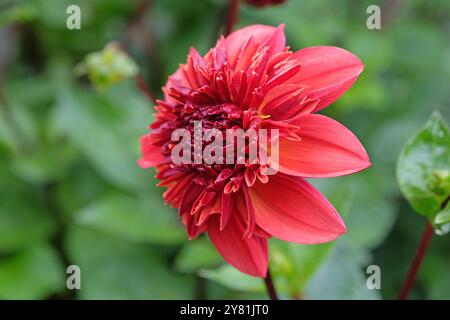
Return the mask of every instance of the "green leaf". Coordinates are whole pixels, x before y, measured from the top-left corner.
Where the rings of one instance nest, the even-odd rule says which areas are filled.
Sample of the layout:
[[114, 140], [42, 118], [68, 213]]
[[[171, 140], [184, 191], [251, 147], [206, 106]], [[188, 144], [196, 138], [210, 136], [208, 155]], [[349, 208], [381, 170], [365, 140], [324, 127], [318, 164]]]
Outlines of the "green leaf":
[[353, 299], [381, 299], [380, 294], [378, 290], [369, 290], [366, 285], [367, 275], [361, 271], [365, 270], [369, 264], [369, 257], [364, 249], [359, 248], [341, 238], [332, 253], [320, 267], [316, 274], [312, 278], [306, 287], [304, 297], [307, 299], [340, 299], [344, 300]]
[[450, 278], [449, 278], [447, 273], [446, 273], [442, 275], [438, 281], [434, 282], [432, 286], [430, 286], [430, 290], [427, 293], [427, 299], [434, 300], [450, 300]]
[[7, 299], [43, 299], [62, 290], [66, 284], [64, 269], [56, 251], [50, 245], [43, 243], [37, 243], [11, 256], [0, 261], [0, 298]]
[[434, 225], [436, 234], [441, 235], [441, 236], [446, 234], [450, 232], [450, 205], [448, 201], [444, 209], [436, 215], [434, 222]]
[[321, 191], [337, 210], [342, 217], [347, 227], [347, 232], [346, 236], [352, 241], [359, 245], [372, 248], [381, 244], [389, 232], [395, 221], [396, 215], [396, 208], [390, 198], [389, 190], [385, 190], [386, 184], [386, 180], [377, 172], [373, 172], [372, 168], [357, 175], [327, 179], [318, 179], [311, 182]]
[[2, 175], [0, 171], [0, 179], [3, 183], [0, 187], [0, 252], [8, 252], [25, 247], [30, 243], [50, 238], [55, 229], [55, 223], [42, 201], [29, 191], [29, 187], [6, 175]]
[[66, 144], [62, 145], [44, 145], [39, 148], [30, 154], [20, 154], [12, 161], [12, 170], [24, 180], [33, 183], [44, 183], [51, 180], [56, 180], [62, 177], [67, 169], [74, 159], [76, 155], [76, 153], [72, 146]]
[[443, 224], [450, 223], [450, 201], [443, 210], [436, 215], [435, 222], [437, 224]]
[[[448, 255], [437, 254], [429, 251], [421, 269], [420, 276], [421, 276], [418, 280], [422, 282], [421, 286], [426, 293], [426, 298], [436, 300], [446, 300], [450, 299], [450, 278], [448, 275], [448, 266], [450, 262]], [[444, 241], [440, 241], [439, 243], [446, 242]]]
[[223, 261], [221, 257], [217, 251], [209, 240], [210, 239], [203, 238], [199, 239], [196, 239], [185, 244], [177, 256], [175, 263], [175, 267], [178, 271], [182, 272], [193, 273], [197, 272], [200, 268], [210, 268], [219, 265]]
[[68, 136], [70, 140], [96, 170], [99, 174], [112, 183], [129, 190], [147, 190], [150, 184], [151, 174], [150, 170], [144, 171], [139, 168], [136, 162], [140, 155], [139, 146], [140, 135], [144, 134], [151, 119], [150, 108], [148, 104], [127, 85], [116, 87], [115, 92], [107, 96], [100, 96], [87, 91], [80, 91], [76, 90], [63, 92], [60, 96], [54, 118], [54, 125], [63, 136]]
[[280, 292], [290, 297], [297, 297], [302, 295], [304, 289], [308, 282], [315, 273], [334, 246], [335, 242], [313, 245], [303, 245], [281, 241], [274, 239], [270, 243], [270, 265], [277, 288]]
[[[270, 265], [272, 276], [279, 294], [286, 297], [294, 298], [302, 295], [304, 289], [308, 282], [315, 273], [330, 251], [334, 246], [334, 242], [317, 245], [302, 245], [280, 241], [272, 238], [269, 243]], [[239, 271], [230, 265], [225, 264], [215, 269], [201, 269], [199, 273], [203, 277], [216, 282], [230, 289], [240, 291], [260, 293], [266, 290], [262, 279], [249, 276]]]
[[155, 192], [143, 196], [133, 197], [117, 192], [111, 192], [85, 207], [75, 214], [77, 222], [94, 228], [103, 231], [109, 232], [133, 241], [149, 242], [157, 244], [176, 244], [181, 242], [186, 239], [183, 229], [177, 220], [177, 213], [172, 209], [164, 205], [163, 201], [159, 194]]
[[441, 209], [441, 205], [444, 200], [450, 193], [450, 135], [449, 130], [445, 122], [440, 113], [436, 111], [425, 125], [404, 147], [400, 155], [397, 166], [397, 177], [400, 188], [406, 198], [417, 213], [424, 215], [433, 220], [435, 216]]
[[79, 266], [81, 271], [81, 289], [77, 292], [80, 299], [192, 299], [193, 289], [193, 283], [192, 278], [174, 273], [164, 262], [164, 257], [150, 246], [130, 242], [89, 228], [74, 226], [69, 229], [65, 243], [71, 262]]
[[[353, 188], [354, 192], [353, 200], [349, 207], [348, 215], [345, 221], [347, 228], [347, 233], [345, 236], [350, 241], [358, 245], [368, 248], [374, 248], [382, 244], [394, 225], [397, 214], [397, 204], [392, 200], [389, 192], [386, 188], [385, 178], [378, 173], [370, 171], [361, 173], [355, 176], [349, 177], [349, 188]], [[336, 186], [337, 190], [340, 187]]]
[[69, 172], [67, 172], [65, 179], [59, 182], [56, 188], [56, 198], [59, 206], [68, 217], [73, 215], [81, 209], [102, 196], [106, 190], [112, 188], [87, 163], [83, 162], [73, 166]]
[[199, 274], [203, 277], [210, 280], [214, 281], [228, 288], [239, 291], [260, 292], [264, 292], [265, 288], [264, 286], [263, 279], [249, 276], [239, 271], [230, 265], [225, 263], [224, 265], [214, 270], [200, 270]]

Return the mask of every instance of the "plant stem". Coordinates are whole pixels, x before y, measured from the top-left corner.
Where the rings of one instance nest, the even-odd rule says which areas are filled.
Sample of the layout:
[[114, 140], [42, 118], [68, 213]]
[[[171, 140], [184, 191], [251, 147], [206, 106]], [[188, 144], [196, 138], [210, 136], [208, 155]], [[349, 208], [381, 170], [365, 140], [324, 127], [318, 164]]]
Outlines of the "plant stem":
[[268, 294], [271, 300], [279, 300], [277, 293], [274, 286], [270, 272], [270, 270], [268, 269], [266, 277], [264, 279]]
[[[400, 300], [406, 300], [413, 286], [417, 273], [419, 270], [429, 245], [431, 239], [433, 234], [433, 226], [428, 221], [423, 232], [421, 241], [417, 250], [416, 255], [410, 267], [410, 270], [406, 279], [399, 297]], [[450, 200], [450, 194], [441, 204], [441, 211], [445, 208]]]
[[408, 275], [403, 286], [403, 288], [399, 296], [399, 300], [406, 300], [413, 286], [418, 272], [425, 255], [431, 239], [433, 234], [433, 228], [431, 224], [427, 221], [424, 231], [423, 230], [422, 238], [413, 261], [412, 262]]
[[239, 0], [230, 0], [229, 5], [226, 23], [224, 33], [225, 36], [229, 35], [232, 31], [237, 21], [237, 17], [239, 10]]
[[154, 94], [150, 89], [142, 75], [143, 74], [137, 74], [134, 79], [137, 87], [148, 99], [150, 101], [154, 104], [156, 105], [157, 104], [156, 99]]
[[[145, 50], [149, 50], [154, 46], [151, 44], [145, 43], [141, 40], [132, 35], [137, 33], [142, 35], [140, 36], [147, 40], [150, 38], [145, 36], [145, 25], [144, 25], [146, 13], [149, 11], [154, 3], [154, 0], [141, 0], [136, 3], [135, 10], [125, 29], [124, 29], [120, 38], [120, 44], [123, 49], [130, 55], [131, 50], [130, 48], [132, 43], [136, 42]], [[134, 81], [136, 86], [147, 98], [151, 102], [156, 106], [156, 96], [150, 88], [141, 72], [139, 74], [134, 77]]]

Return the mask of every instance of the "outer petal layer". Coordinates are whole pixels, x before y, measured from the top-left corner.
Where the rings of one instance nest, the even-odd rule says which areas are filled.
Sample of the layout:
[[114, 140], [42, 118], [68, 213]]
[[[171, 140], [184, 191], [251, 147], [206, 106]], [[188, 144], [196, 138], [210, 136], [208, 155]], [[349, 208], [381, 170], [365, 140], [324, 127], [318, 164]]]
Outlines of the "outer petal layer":
[[363, 170], [371, 165], [369, 158], [364, 148], [354, 134], [339, 122], [320, 114], [307, 114], [296, 119], [289, 124], [301, 127], [296, 133], [301, 139], [301, 141], [295, 141], [286, 139], [282, 139], [279, 144], [279, 162], [280, 172], [296, 176], [309, 177], [334, 177], [354, 173]]
[[138, 161], [139, 166], [142, 168], [147, 168], [155, 166], [161, 164], [165, 159], [161, 152], [161, 146], [158, 146], [151, 143], [151, 136], [152, 135], [148, 134], [141, 137], [141, 151], [142, 157]]
[[239, 54], [242, 48], [247, 42], [250, 38], [254, 39], [256, 43], [261, 44], [268, 42], [267, 44], [271, 46], [273, 53], [281, 51], [285, 48], [285, 36], [283, 31], [284, 27], [282, 24], [279, 28], [265, 25], [252, 25], [247, 27], [242, 28], [230, 34], [226, 39], [226, 43], [228, 59], [229, 62], [234, 62]]
[[268, 251], [267, 240], [254, 235], [251, 238], [243, 237], [246, 228], [243, 223], [239, 218], [241, 215], [237, 212], [233, 212], [230, 217], [224, 229], [220, 231], [220, 223], [218, 215], [211, 217], [208, 223], [208, 232], [211, 240], [219, 252], [226, 261], [242, 272], [257, 277], [265, 277], [267, 272], [268, 264]]
[[313, 187], [303, 179], [280, 174], [277, 175], [271, 176], [267, 184], [257, 183], [249, 191], [255, 209], [257, 225], [270, 234], [280, 239], [287, 241], [306, 244], [313, 244], [327, 242], [335, 239], [347, 230], [340, 216], [328, 201]]
[[321, 100], [314, 111], [318, 111], [326, 107], [340, 97], [344, 92], [350, 88], [364, 68], [363, 63], [353, 54], [341, 48], [329, 46], [319, 46], [317, 47], [309, 47], [298, 51], [294, 53], [294, 57], [301, 66], [301, 71], [289, 82], [302, 84], [308, 86], [309, 90], [309, 98], [318, 98]]

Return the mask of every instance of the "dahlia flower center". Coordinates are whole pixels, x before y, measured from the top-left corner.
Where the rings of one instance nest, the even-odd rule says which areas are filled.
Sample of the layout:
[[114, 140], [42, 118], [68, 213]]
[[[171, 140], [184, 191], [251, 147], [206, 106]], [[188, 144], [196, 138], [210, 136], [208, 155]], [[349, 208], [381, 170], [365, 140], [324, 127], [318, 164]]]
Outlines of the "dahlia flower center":
[[245, 110], [231, 103], [226, 103], [214, 105], [194, 105], [188, 103], [181, 108], [178, 115], [177, 128], [181, 133], [172, 134], [172, 140], [166, 149], [171, 152], [172, 165], [181, 165], [209, 180], [208, 184], [219, 179], [222, 184], [227, 180], [232, 180], [239, 186], [241, 179], [247, 170], [255, 171], [260, 167], [259, 154], [259, 127], [265, 117], [258, 114], [257, 110], [253, 108]]
[[239, 107], [238, 107], [233, 104], [225, 103], [227, 104], [195, 106], [191, 104], [187, 104], [183, 109], [180, 115], [182, 122], [181, 127], [185, 128], [193, 131], [195, 122], [201, 121], [203, 130], [210, 129], [215, 129], [224, 130], [242, 126], [242, 112]]

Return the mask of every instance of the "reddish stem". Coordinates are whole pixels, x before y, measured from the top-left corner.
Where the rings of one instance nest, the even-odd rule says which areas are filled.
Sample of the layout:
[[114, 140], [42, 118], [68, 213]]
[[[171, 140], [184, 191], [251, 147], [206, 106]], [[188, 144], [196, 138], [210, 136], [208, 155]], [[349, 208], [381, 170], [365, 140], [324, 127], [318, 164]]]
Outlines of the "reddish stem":
[[237, 17], [239, 10], [239, 0], [230, 0], [225, 28], [224, 33], [225, 36], [229, 35], [232, 31], [237, 21]]
[[420, 243], [413, 261], [412, 262], [408, 275], [403, 286], [403, 288], [399, 296], [399, 300], [406, 300], [413, 286], [418, 272], [425, 255], [431, 239], [433, 234], [433, 227], [428, 221], [423, 232], [421, 241]]
[[266, 277], [264, 279], [268, 294], [271, 300], [279, 300], [278, 296], [276, 291], [271, 277], [270, 270], [268, 270], [267, 273]]
[[154, 104], [156, 105], [156, 99], [154, 94], [148, 86], [145, 80], [141, 74], [139, 74], [135, 76], [135, 82], [138, 88], [148, 99], [150, 101]]

